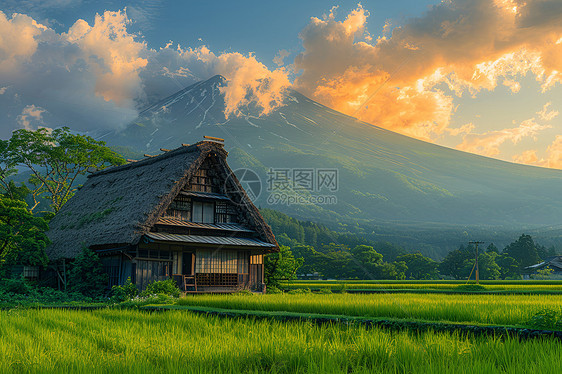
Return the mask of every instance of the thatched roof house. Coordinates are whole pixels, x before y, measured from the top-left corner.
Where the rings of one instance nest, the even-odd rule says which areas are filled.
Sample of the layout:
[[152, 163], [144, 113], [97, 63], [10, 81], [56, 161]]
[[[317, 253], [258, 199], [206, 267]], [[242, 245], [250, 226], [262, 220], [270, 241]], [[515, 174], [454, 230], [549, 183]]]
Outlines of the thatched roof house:
[[221, 141], [214, 139], [168, 151], [163, 154], [91, 174], [86, 182], [51, 221], [48, 235], [53, 244], [47, 249], [47, 255], [53, 260], [74, 258], [85, 245], [99, 253], [110, 276], [110, 286], [123, 283], [130, 276], [142, 290], [151, 281], [173, 277], [188, 291], [202, 291], [233, 290], [241, 288], [263, 290], [263, 253], [278, 251], [278, 245], [271, 230], [245, 192], [226, 162], [227, 153]]
[[529, 266], [524, 269], [523, 274], [524, 279], [529, 279], [532, 274], [536, 274], [538, 270], [542, 270], [546, 268], [552, 269], [551, 276], [558, 277], [562, 276], [562, 256], [553, 256], [545, 258], [545, 260], [537, 264]]

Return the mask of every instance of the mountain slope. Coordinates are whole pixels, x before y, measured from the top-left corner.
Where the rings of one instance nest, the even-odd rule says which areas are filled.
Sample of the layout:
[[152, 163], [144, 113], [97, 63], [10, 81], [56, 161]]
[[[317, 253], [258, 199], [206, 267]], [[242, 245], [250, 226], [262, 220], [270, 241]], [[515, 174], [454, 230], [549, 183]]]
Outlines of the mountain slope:
[[301, 218], [327, 222], [335, 219], [368, 223], [431, 224], [434, 230], [441, 225], [494, 225], [516, 229], [533, 225], [562, 225], [562, 200], [559, 193], [562, 180], [562, 171], [513, 164], [462, 152], [420, 141], [367, 124], [323, 106], [294, 91], [287, 96], [286, 105], [260, 118], [255, 108], [244, 108], [240, 116], [224, 117], [224, 100], [219, 88], [225, 84], [223, 77], [216, 76], [208, 80], [195, 84], [153, 105], [142, 112], [137, 120], [121, 132], [110, 134], [103, 139], [112, 144], [131, 147], [145, 153], [159, 152], [159, 148], [174, 148], [183, 143], [197, 142], [204, 135], [224, 137], [232, 168], [246, 167], [252, 169], [260, 176], [265, 190], [268, 168], [336, 168], [339, 173], [339, 189], [336, 193], [337, 205], [268, 205], [266, 191], [260, 195], [257, 204], [286, 212]]

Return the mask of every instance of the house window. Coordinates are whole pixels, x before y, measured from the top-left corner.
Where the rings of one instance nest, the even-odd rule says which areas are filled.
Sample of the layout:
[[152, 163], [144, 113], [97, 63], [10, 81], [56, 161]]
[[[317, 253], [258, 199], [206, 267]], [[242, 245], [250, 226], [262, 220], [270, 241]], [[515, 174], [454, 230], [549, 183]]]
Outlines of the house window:
[[39, 267], [37, 266], [24, 266], [23, 269], [22, 274], [25, 279], [34, 281], [38, 280], [39, 276]]
[[164, 249], [165, 250], [155, 249], [149, 249], [145, 247], [139, 247], [137, 254], [137, 258], [150, 259], [155, 259], [172, 260], [172, 252], [168, 250]]
[[205, 165], [200, 168], [195, 174], [192, 178], [191, 185], [191, 191], [206, 192], [210, 193], [215, 192], [216, 188], [213, 188], [212, 178], [209, 174], [209, 170], [204, 167], [209, 165]]
[[254, 255], [250, 256], [250, 264], [253, 265], [263, 264], [263, 255]]
[[108, 287], [110, 288], [114, 286], [119, 284], [119, 277], [120, 267], [115, 265], [104, 266], [104, 270], [108, 275]]
[[249, 256], [248, 252], [244, 252], [240, 251], [242, 252], [238, 252], [238, 273], [241, 274], [248, 274], [249, 270], [247, 269], [249, 269], [248, 264], [249, 266]]
[[193, 208], [192, 221], [200, 223], [214, 223], [215, 219], [214, 215], [215, 211], [214, 202], [209, 202], [193, 201]]
[[216, 201], [216, 223], [236, 223], [236, 212], [235, 207], [227, 202], [223, 201]]
[[168, 208], [166, 212], [166, 216], [171, 217], [177, 218], [182, 220], [191, 221], [191, 198], [186, 197], [181, 195], [176, 197], [172, 202]]
[[196, 273], [237, 273], [238, 263], [238, 252], [234, 251], [207, 251], [203, 250], [196, 253]]

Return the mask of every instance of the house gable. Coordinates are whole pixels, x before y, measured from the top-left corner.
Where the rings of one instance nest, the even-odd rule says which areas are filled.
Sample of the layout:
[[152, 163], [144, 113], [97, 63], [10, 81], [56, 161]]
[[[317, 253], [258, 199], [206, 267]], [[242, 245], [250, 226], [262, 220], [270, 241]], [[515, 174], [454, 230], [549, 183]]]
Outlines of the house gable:
[[253, 238], [263, 243], [270, 243], [270, 249], [276, 250], [278, 246], [270, 229], [244, 191], [223, 157], [216, 154], [209, 154], [191, 174], [190, 178], [184, 181], [177, 194], [162, 211], [158, 219], [149, 231], [173, 234], [226, 235], [234, 239], [239, 238]]
[[[85, 183], [51, 221], [48, 235], [52, 243], [47, 249], [47, 255], [52, 259], [75, 257], [84, 246], [96, 249], [113, 248], [137, 244], [144, 234], [148, 233], [183, 188], [192, 178], [209, 156], [218, 163], [218, 172], [228, 175], [232, 172], [226, 163], [227, 153], [221, 144], [209, 141], [203, 141], [190, 146], [183, 146], [158, 156], [107, 169], [90, 175]], [[273, 234], [255, 207], [242, 190], [229, 197], [236, 205], [242, 203], [248, 211], [248, 222], [265, 241], [277, 247]]]

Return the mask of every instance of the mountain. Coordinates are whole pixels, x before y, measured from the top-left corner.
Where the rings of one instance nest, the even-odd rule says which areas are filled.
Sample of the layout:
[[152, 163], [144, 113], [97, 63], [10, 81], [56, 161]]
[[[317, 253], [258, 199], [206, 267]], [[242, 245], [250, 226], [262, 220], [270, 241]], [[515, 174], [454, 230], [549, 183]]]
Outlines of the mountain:
[[[514, 164], [459, 151], [417, 140], [371, 125], [330, 109], [292, 90], [288, 93], [284, 105], [265, 116], [259, 116], [257, 108], [245, 107], [238, 116], [224, 117], [225, 103], [220, 88], [226, 84], [223, 77], [217, 76], [190, 86], [150, 106], [122, 131], [108, 134], [101, 140], [139, 153], [159, 153], [161, 148], [173, 149], [181, 144], [199, 141], [204, 135], [224, 138], [226, 149], [230, 152], [229, 163], [233, 169], [249, 168], [261, 178], [262, 192], [255, 202], [259, 205], [283, 211], [296, 217], [331, 224], [361, 225], [366, 232], [386, 239], [397, 237], [414, 242], [428, 232], [448, 242], [451, 238], [441, 238], [447, 232], [461, 240], [469, 240], [474, 232], [493, 240], [495, 232], [530, 230], [545, 227], [543, 231], [558, 230], [562, 224], [562, 201], [560, 194], [562, 171]], [[289, 168], [312, 169], [317, 173], [322, 169], [337, 170], [339, 179], [337, 191], [323, 190], [317, 193], [337, 197], [337, 203], [309, 205], [283, 204], [271, 205], [271, 197], [267, 190], [268, 172], [272, 167], [278, 172]], [[303, 197], [311, 195], [305, 191]]]

